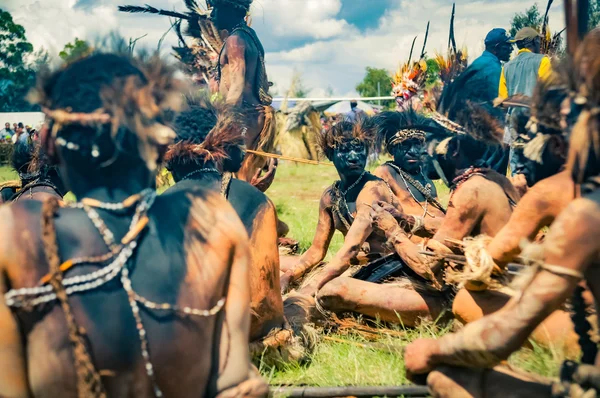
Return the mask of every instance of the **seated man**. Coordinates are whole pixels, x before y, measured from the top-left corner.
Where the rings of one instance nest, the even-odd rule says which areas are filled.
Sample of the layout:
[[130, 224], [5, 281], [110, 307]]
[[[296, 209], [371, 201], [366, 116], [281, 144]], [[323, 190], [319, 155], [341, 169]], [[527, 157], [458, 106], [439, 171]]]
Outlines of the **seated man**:
[[[331, 238], [337, 229], [345, 236], [345, 242], [332, 261], [332, 264], [340, 264], [349, 265], [350, 261], [355, 261], [364, 243], [368, 243], [370, 253], [385, 253], [390, 252], [384, 246], [381, 238], [371, 234], [370, 204], [374, 201], [381, 201], [394, 205], [398, 203], [385, 182], [369, 173], [365, 169], [369, 148], [369, 143], [373, 142], [373, 127], [371, 119], [361, 119], [356, 124], [346, 121], [341, 121], [324, 133], [320, 140], [321, 149], [329, 160], [332, 160], [341, 179], [325, 190], [321, 198], [319, 208], [319, 219], [315, 236], [312, 245], [300, 258], [296, 265], [290, 267], [281, 278], [282, 291], [320, 263], [325, 258]], [[305, 293], [312, 295], [316, 292], [316, 284], [312, 283], [304, 289]], [[318, 282], [316, 277], [313, 282]]]
[[[0, 287], [5, 298], [0, 303], [0, 396], [122, 397], [141, 396], [187, 396], [191, 391], [208, 396], [264, 396], [268, 388], [251, 368], [248, 352], [249, 312], [248, 255], [247, 234], [230, 204], [211, 191], [200, 188], [157, 196], [154, 188], [157, 163], [175, 133], [163, 123], [179, 108], [182, 96], [173, 70], [155, 57], [144, 62], [113, 54], [99, 53], [80, 59], [40, 82], [37, 98], [51, 123], [41, 138], [48, 155], [57, 161], [64, 180], [79, 202], [61, 207], [55, 197], [43, 202], [24, 201], [0, 208], [2, 222], [0, 230]], [[28, 245], [21, 244], [22, 231], [29, 231]]]
[[12, 162], [14, 170], [17, 170], [19, 177], [19, 181], [13, 181], [2, 184], [0, 191], [0, 203], [15, 202], [20, 200], [33, 199], [42, 201], [51, 196], [62, 198], [66, 191], [59, 174], [58, 168], [50, 164], [50, 160], [41, 147], [37, 142], [30, 143], [26, 141], [18, 141], [15, 145]]
[[189, 99], [189, 109], [179, 114], [175, 121], [176, 140], [165, 156], [166, 165], [177, 183], [165, 193], [191, 190], [196, 186], [202, 186], [220, 193], [224, 198], [228, 200], [242, 221], [250, 238], [250, 263], [251, 313], [250, 342], [265, 336], [274, 328], [280, 328], [284, 325], [282, 299], [279, 286], [279, 260], [276, 225], [277, 218], [274, 206], [264, 194], [246, 182], [232, 177], [232, 173], [238, 172], [244, 158], [244, 142], [242, 132], [244, 126], [239, 124], [238, 114], [233, 108], [215, 107], [207, 98]]
[[[509, 262], [516, 261], [521, 252], [521, 245], [524, 240], [533, 241], [543, 228], [551, 225], [555, 219], [575, 197], [576, 189], [568, 172], [560, 171], [565, 163], [567, 152], [567, 144], [560, 126], [560, 107], [566, 96], [564, 85], [555, 78], [539, 82], [535, 89], [530, 118], [528, 110], [511, 121], [515, 126], [518, 133], [514, 146], [516, 162], [520, 173], [531, 187], [520, 201], [508, 222], [493, 239], [487, 239], [485, 255], [495, 263], [494, 273], [498, 274]], [[483, 284], [477, 281], [471, 281], [457, 293], [453, 306], [453, 314], [465, 325], [499, 309], [507, 303], [513, 292], [509, 289], [498, 290], [485, 288]], [[547, 346], [551, 344], [556, 348], [564, 348], [569, 353], [576, 355], [579, 350], [577, 339], [569, 314], [560, 310], [555, 312], [533, 333], [532, 338], [539, 344]], [[465, 256], [468, 263], [482, 261], [482, 257]], [[479, 264], [471, 263], [471, 269], [479, 269]], [[490, 274], [478, 276], [481, 280]]]
[[[445, 101], [451, 105], [446, 108], [446, 113], [453, 116], [454, 121], [437, 114], [432, 117], [446, 128], [428, 136], [431, 141], [430, 152], [444, 181], [451, 181], [451, 195], [446, 216], [432, 239], [426, 242], [424, 247], [438, 254], [453, 254], [452, 241], [482, 234], [495, 235], [508, 220], [519, 197], [507, 178], [490, 169], [479, 167], [490, 145], [499, 145], [503, 132], [495, 118], [489, 116], [486, 110], [471, 103], [458, 101], [453, 103], [446, 97]], [[424, 248], [413, 243], [395, 219], [384, 207], [375, 206], [375, 211], [373, 215], [376, 228], [385, 232], [387, 238], [406, 265], [431, 287], [447, 291], [447, 284], [452, 285], [454, 281], [444, 280], [443, 271], [436, 259], [419, 254]], [[407, 323], [402, 315], [405, 305], [403, 292], [399, 291], [397, 296], [385, 295], [390, 304], [388, 308], [400, 314], [403, 322]], [[427, 307], [422, 307], [422, 313], [436, 317], [439, 313], [441, 304], [447, 309], [451, 295], [445, 294], [445, 300], [437, 300], [438, 310], [426, 312]], [[327, 284], [318, 296], [328, 299]], [[452, 94], [452, 84], [446, 87], [445, 96]]]
[[532, 242], [543, 227], [548, 227], [575, 196], [576, 189], [568, 172], [562, 170], [567, 156], [567, 143], [561, 127], [560, 107], [567, 93], [557, 77], [539, 82], [535, 89], [531, 109], [510, 120], [518, 134], [516, 138], [515, 151], [518, 174], [522, 175], [529, 187], [513, 213], [509, 221], [487, 245], [487, 251], [497, 266], [503, 268], [510, 262], [515, 260], [521, 252], [521, 243], [524, 238]]
[[[598, 108], [598, 62], [592, 67], [585, 68], [591, 77], [575, 73], [574, 98], [583, 99], [577, 105], [581, 112], [577, 123], [571, 132], [568, 168], [575, 184], [581, 184], [582, 197], [572, 201], [556, 219], [542, 245], [543, 258], [536, 262], [535, 269], [519, 296], [511, 299], [502, 309], [468, 325], [458, 333], [446, 335], [436, 340], [418, 340], [409, 345], [405, 353], [405, 363], [409, 374], [429, 374], [427, 380], [433, 396], [438, 397], [516, 397], [570, 397], [597, 396], [600, 391], [600, 370], [597, 365], [597, 347], [589, 335], [590, 326], [586, 320], [586, 309], [581, 296], [580, 281], [586, 281], [597, 303], [599, 299], [600, 283], [598, 263], [600, 248], [598, 237], [600, 233], [600, 150], [594, 143], [600, 139]], [[541, 382], [500, 370], [490, 370], [519, 348], [540, 323], [564, 304], [574, 291], [573, 308], [578, 322], [583, 366], [568, 362], [563, 365], [560, 383]], [[587, 34], [574, 59], [577, 66], [583, 58], [597, 57], [600, 52], [600, 29]]]
[[[399, 201], [405, 214], [413, 215], [417, 222], [417, 229], [420, 229], [426, 225], [434, 226], [429, 231], [425, 228], [425, 235], [432, 236], [440, 225], [446, 211], [444, 207], [437, 199], [436, 187], [423, 169], [424, 147], [426, 132], [421, 130], [436, 123], [412, 110], [401, 112], [383, 112], [374, 119], [377, 126], [377, 141], [382, 144], [388, 153], [395, 159], [387, 162], [375, 169], [374, 174], [382, 179], [388, 184]], [[419, 233], [416, 229], [414, 233]]]

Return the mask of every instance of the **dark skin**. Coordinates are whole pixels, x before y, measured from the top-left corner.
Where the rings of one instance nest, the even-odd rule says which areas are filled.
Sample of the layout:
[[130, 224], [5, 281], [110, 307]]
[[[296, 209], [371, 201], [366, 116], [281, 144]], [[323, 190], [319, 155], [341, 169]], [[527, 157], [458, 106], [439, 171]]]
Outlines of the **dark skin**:
[[514, 46], [510, 43], [506, 42], [504, 43], [498, 43], [492, 46], [486, 46], [486, 50], [490, 52], [496, 56], [500, 61], [504, 62], [508, 62]]
[[[287, 286], [300, 278], [324, 259], [335, 230], [341, 231], [345, 238], [345, 242], [332, 261], [315, 281], [304, 289], [304, 293], [313, 295], [320, 286], [342, 273], [357, 256], [364, 242], [369, 244], [371, 253], [383, 253], [387, 251], [382, 244], [381, 237], [371, 236], [370, 204], [374, 201], [395, 202], [387, 187], [382, 181], [373, 176], [366, 175], [358, 184], [347, 192], [346, 200], [350, 213], [354, 215], [354, 219], [349, 230], [333, 211], [334, 199], [332, 187], [328, 188], [322, 195], [319, 207], [319, 219], [316, 232], [311, 246], [301, 257], [295, 266], [290, 267], [281, 278], [282, 291], [286, 290]], [[367, 159], [367, 150], [363, 143], [347, 141], [335, 148], [332, 159], [341, 181], [340, 189], [343, 191], [355, 183], [364, 171]], [[340, 213], [345, 214], [343, 208]]]
[[[448, 240], [461, 240], [466, 237], [482, 234], [493, 236], [507, 223], [512, 211], [510, 204], [503, 190], [499, 185], [480, 176], [474, 176], [465, 181], [453, 194], [445, 217], [440, 227], [428, 244], [430, 250], [444, 254], [453, 252], [447, 245]], [[418, 274], [429, 280], [433, 280], [437, 278], [430, 269], [430, 259], [420, 254], [421, 248], [410, 241], [409, 237], [404, 233], [392, 215], [384, 207], [375, 206], [373, 216], [376, 228], [384, 232], [402, 259]], [[473, 161], [461, 151], [460, 142], [450, 142], [449, 147], [449, 154], [441, 166], [449, 179], [453, 179], [459, 172], [468, 168]]]
[[[492, 240], [487, 247], [488, 252], [501, 270], [510, 262], [514, 261], [521, 252], [521, 244], [523, 240], [534, 241], [540, 230], [551, 225], [558, 216], [575, 197], [576, 189], [569, 172], [564, 171], [535, 183], [522, 198], [507, 223]], [[467, 289], [461, 289], [456, 295], [453, 305], [453, 314], [464, 324], [476, 321], [485, 315], [495, 312], [504, 306], [511, 299], [509, 295], [499, 292], [487, 290], [481, 291], [471, 291]], [[580, 352], [577, 338], [569, 313], [558, 309], [532, 334], [532, 339], [543, 346], [547, 346], [563, 341], [566, 352], [576, 355]]]
[[[235, 212], [228, 203], [213, 193], [199, 187], [159, 196], [149, 213], [149, 227], [143, 232], [131, 265], [132, 285], [139, 294], [157, 302], [166, 302], [203, 309], [213, 307], [221, 297], [226, 297], [225, 309], [215, 316], [204, 318], [155, 317], [141, 310], [158, 384], [166, 396], [188, 396], [199, 391], [211, 396], [230, 391], [247, 382], [251, 375], [248, 348], [250, 290], [248, 280], [248, 257], [247, 236]], [[56, 304], [44, 313], [11, 312], [2, 299], [0, 303], [0, 396], [76, 397], [74, 365], [63, 312]], [[110, 397], [154, 396], [142, 363], [137, 332], [124, 289], [95, 290], [85, 295], [73, 295], [69, 299], [79, 326], [85, 330], [96, 368], [104, 375], [103, 383]], [[3, 294], [10, 288], [35, 286], [49, 269], [42, 247], [40, 224], [41, 202], [25, 201], [0, 208], [2, 218], [0, 252], [0, 288]], [[135, 154], [118, 157], [114, 164], [122, 170], [118, 178], [107, 178], [111, 185], [97, 185], [87, 176], [85, 167], [60, 164], [65, 181], [78, 198], [92, 198], [102, 201], [118, 202], [153, 185], [154, 175]], [[58, 241], [60, 259], [104, 254], [107, 250], [100, 235], [82, 210], [61, 207], [55, 219]], [[99, 210], [102, 218], [118, 240], [126, 232], [130, 218]], [[99, 269], [91, 265], [75, 267], [69, 274], [77, 275]], [[27, 245], [22, 245], [23, 237], [14, 231], [28, 231]], [[196, 348], [211, 354], [198, 356]]]
[[[265, 195], [246, 182], [236, 179], [232, 179], [228, 191], [228, 200], [240, 218], [250, 239], [250, 259], [251, 313], [250, 341], [254, 341], [267, 335], [273, 328], [282, 327], [283, 323], [283, 304], [279, 284], [279, 256], [277, 244], [277, 215], [273, 204]], [[198, 185], [218, 193], [221, 191], [221, 176], [216, 173], [200, 173], [192, 175], [186, 180], [179, 180], [178, 176], [186, 175], [175, 171], [177, 184], [165, 192], [169, 193], [188, 189], [193, 186]], [[215, 168], [214, 164], [209, 162], [195, 168]], [[228, 150], [233, 158], [239, 155], [233, 147]], [[240, 164], [240, 158], [226, 160], [232, 164]]]
[[[256, 45], [247, 34], [239, 31], [228, 36], [225, 41], [224, 47], [219, 61], [221, 66], [221, 79], [218, 85], [218, 91], [229, 105], [243, 106], [245, 108], [247, 127], [245, 141], [248, 148], [255, 149], [265, 122], [264, 108], [256, 94], [254, 87], [258, 84], [256, 80], [257, 70], [260, 66], [259, 51]], [[230, 32], [238, 25], [244, 22], [245, 13], [234, 7], [217, 6], [212, 9], [211, 18], [219, 30]], [[238, 174], [238, 178], [250, 182], [259, 170], [250, 170], [244, 165]]]
[[[422, 217], [424, 213], [423, 208], [426, 200], [423, 194], [407, 182], [410, 188], [408, 189], [402, 177], [393, 167], [384, 164], [378, 167], [373, 174], [386, 181], [399, 201], [405, 214], [399, 213], [395, 215], [399, 220], [412, 217], [411, 215]], [[423, 168], [424, 160], [427, 156], [424, 152], [424, 145], [423, 141], [416, 139], [410, 139], [400, 144], [396, 145], [389, 149], [394, 158], [394, 164], [406, 172], [414, 179], [418, 181], [425, 187], [430, 186], [432, 196], [437, 197], [436, 189], [432, 180], [423, 173]], [[427, 213], [425, 217], [426, 229], [435, 232], [442, 221], [444, 216], [443, 212], [432, 205], [427, 205]], [[418, 204], [412, 195], [420, 202]]]
[[[496, 365], [515, 351], [524, 343], [530, 334], [543, 320], [560, 307], [573, 292], [580, 281], [579, 277], [541, 270], [518, 298], [514, 298], [499, 311], [467, 326], [458, 333], [445, 336], [437, 340], [418, 340], [408, 346], [405, 353], [405, 363], [410, 374], [429, 374], [428, 382], [434, 396], [453, 397], [461, 390], [468, 390], [473, 397], [503, 397], [510, 391], [513, 396], [550, 397], [550, 386], [538, 383], [532, 384], [518, 377], [509, 378], [500, 383], [495, 372], [491, 378], [469, 377], [474, 372], [464, 368], [467, 363], [469, 368], [488, 368]], [[586, 197], [574, 200], [554, 223], [544, 244], [546, 254], [545, 263], [582, 274], [596, 301], [600, 298], [600, 276], [598, 266], [599, 247], [597, 238], [600, 224], [600, 193], [596, 191]]]

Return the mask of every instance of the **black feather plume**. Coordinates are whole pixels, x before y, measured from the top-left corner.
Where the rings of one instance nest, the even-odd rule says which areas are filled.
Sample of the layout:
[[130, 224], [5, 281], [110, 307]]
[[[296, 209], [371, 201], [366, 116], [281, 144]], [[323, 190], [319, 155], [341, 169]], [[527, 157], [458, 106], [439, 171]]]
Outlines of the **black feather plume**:
[[414, 48], [415, 42], [417, 38], [417, 36], [415, 36], [412, 42], [411, 48], [409, 56], [409, 61], [408, 59], [409, 65], [411, 61]]
[[428, 20], [426, 31], [423, 45], [420, 57], [420, 59], [424, 59], [426, 55], [426, 47], [429, 31], [430, 26], [430, 22]]
[[146, 4], [144, 7], [138, 6], [126, 5], [122, 6], [118, 6], [118, 10], [121, 12], [132, 13], [145, 13], [162, 15], [177, 18], [185, 19], [187, 20], [191, 18], [188, 15], [179, 13], [177, 12], [159, 9]]

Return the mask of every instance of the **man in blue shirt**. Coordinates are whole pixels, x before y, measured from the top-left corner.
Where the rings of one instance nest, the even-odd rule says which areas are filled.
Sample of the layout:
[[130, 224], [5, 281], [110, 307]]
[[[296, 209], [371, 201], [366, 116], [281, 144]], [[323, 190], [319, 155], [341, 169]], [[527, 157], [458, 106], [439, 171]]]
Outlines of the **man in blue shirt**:
[[[481, 104], [488, 108], [492, 114], [497, 114], [498, 119], [504, 120], [504, 114], [493, 108], [493, 102], [498, 96], [500, 79], [502, 72], [502, 66], [501, 62], [508, 62], [513, 49], [512, 38], [505, 29], [499, 28], [494, 28], [489, 32], [485, 38], [485, 50], [482, 55], [472, 62], [470, 66], [461, 74], [462, 88], [462, 95], [473, 102]], [[503, 148], [497, 148], [489, 153], [486, 157], [487, 166], [503, 174], [505, 173], [508, 165], [508, 151]]]
[[491, 102], [498, 97], [498, 91], [502, 69], [501, 62], [508, 62], [513, 48], [512, 39], [506, 30], [501, 28], [493, 28], [487, 35], [485, 39], [485, 50], [482, 55], [472, 62], [470, 66], [462, 73], [470, 73], [469, 85], [473, 88], [470, 92], [472, 99], [481, 102]]

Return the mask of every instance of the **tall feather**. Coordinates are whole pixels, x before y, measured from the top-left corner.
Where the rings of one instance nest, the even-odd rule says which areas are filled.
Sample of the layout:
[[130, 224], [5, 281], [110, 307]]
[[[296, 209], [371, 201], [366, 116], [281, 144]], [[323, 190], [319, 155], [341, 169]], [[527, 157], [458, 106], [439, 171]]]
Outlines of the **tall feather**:
[[542, 37], [546, 37], [546, 33], [548, 25], [548, 14], [551, 7], [553, 3], [553, 0], [548, 0], [548, 1], [544, 16], [542, 21], [543, 21], [541, 32]]
[[429, 20], [427, 24], [425, 36], [421, 53], [420, 58], [420, 59], [424, 59], [426, 56], [426, 46], [428, 38], [429, 30], [430, 26], [430, 22]]
[[457, 45], [456, 45], [454, 28], [455, 16], [455, 3], [453, 3], [452, 11], [451, 15], [450, 24], [449, 37], [448, 44], [448, 48], [451, 48], [454, 53], [456, 54], [457, 50]]
[[412, 42], [411, 48], [409, 56], [409, 64], [410, 62], [411, 61], [414, 48], [415, 42], [417, 38], [417, 36], [415, 36]]
[[164, 10], [156, 8], [146, 4], [144, 7], [138, 6], [127, 5], [123, 6], [118, 6], [118, 11], [128, 13], [146, 13], [162, 15], [171, 17], [184, 19], [188, 20], [190, 17], [184, 14], [172, 11]]

